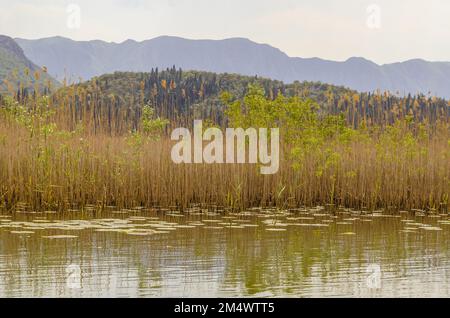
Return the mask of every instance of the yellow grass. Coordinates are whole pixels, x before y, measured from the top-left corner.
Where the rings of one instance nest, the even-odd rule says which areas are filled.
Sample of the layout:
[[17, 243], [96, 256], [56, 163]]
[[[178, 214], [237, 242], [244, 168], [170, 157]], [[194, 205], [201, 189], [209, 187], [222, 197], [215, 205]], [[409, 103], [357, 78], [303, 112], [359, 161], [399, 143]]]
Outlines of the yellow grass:
[[420, 208], [447, 211], [450, 185], [450, 148], [447, 125], [431, 138], [420, 141], [418, 150], [412, 153], [399, 146], [380, 148], [374, 136], [369, 140], [357, 140], [348, 145], [333, 145], [333, 151], [339, 159], [335, 164], [322, 168], [314, 154], [307, 155], [303, 164], [294, 169], [290, 160], [282, 159], [279, 172], [271, 176], [262, 176], [257, 165], [175, 165], [170, 158], [170, 152], [173, 142], [165, 138], [158, 141], [146, 140], [142, 143], [129, 135], [119, 136], [96, 135], [79, 132], [53, 132], [48, 135], [30, 136], [30, 131], [0, 111], [0, 206], [9, 212], [26, 203], [28, 209], [40, 210], [82, 208], [87, 205], [127, 207], [142, 206], [177, 206], [182, 208], [194, 204], [215, 205], [240, 209], [252, 206], [275, 205], [282, 207], [332, 204], [363, 209], [374, 209], [380, 207], [402, 209]]

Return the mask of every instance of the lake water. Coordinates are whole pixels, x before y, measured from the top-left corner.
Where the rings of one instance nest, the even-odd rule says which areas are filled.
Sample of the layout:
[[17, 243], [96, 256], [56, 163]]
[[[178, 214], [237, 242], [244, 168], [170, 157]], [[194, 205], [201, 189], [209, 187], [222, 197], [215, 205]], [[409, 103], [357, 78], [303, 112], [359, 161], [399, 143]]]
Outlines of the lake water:
[[381, 212], [368, 214], [347, 210], [328, 212], [322, 207], [311, 209], [298, 209], [286, 211], [255, 209], [240, 213], [215, 213], [193, 208], [183, 214], [171, 211], [153, 211], [141, 209], [100, 212], [91, 209], [82, 213], [74, 211], [61, 214], [51, 213], [26, 213], [20, 210], [12, 215], [0, 215], [0, 297], [346, 297], [450, 297], [450, 217], [446, 215], [427, 215], [402, 212], [391, 215]]

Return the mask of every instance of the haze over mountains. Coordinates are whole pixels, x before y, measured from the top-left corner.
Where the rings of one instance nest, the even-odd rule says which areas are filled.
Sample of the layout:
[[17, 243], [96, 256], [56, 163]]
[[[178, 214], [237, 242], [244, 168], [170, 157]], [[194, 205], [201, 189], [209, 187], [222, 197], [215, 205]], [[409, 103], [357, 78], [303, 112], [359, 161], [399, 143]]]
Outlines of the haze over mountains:
[[53, 37], [35, 40], [15, 39], [30, 60], [39, 65], [48, 67], [49, 73], [60, 81], [65, 77], [75, 81], [80, 78], [86, 80], [99, 75], [116, 71], [147, 71], [158, 66], [161, 69], [175, 65], [187, 70], [197, 70], [221, 73], [237, 73], [245, 75], [266, 77], [290, 83], [294, 81], [319, 81], [330, 84], [341, 85], [364, 92], [378, 90], [386, 90], [403, 95], [409, 93], [431, 93], [437, 96], [450, 98], [450, 62], [429, 62], [418, 59], [399, 63], [379, 65], [363, 58], [354, 57], [342, 62], [330, 61], [317, 58], [306, 58], [290, 57], [278, 49], [265, 44], [259, 44], [243, 38], [235, 38], [223, 40], [192, 40], [175, 37], [164, 36], [140, 42], [130, 40], [120, 43], [111, 43], [98, 40], [90, 41], [76, 41], [61, 37]]

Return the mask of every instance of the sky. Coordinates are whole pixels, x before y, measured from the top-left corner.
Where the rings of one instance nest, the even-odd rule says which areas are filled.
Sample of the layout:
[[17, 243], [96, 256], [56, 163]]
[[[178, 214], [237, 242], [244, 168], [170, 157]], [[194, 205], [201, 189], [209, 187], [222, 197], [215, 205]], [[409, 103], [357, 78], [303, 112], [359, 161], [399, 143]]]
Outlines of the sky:
[[89, 40], [98, 39], [110, 42], [121, 42], [127, 39], [140, 41], [163, 35], [179, 36], [191, 39], [221, 39], [235, 37], [244, 37], [259, 43], [265, 43], [278, 48], [290, 56], [313, 57], [342, 61], [354, 56], [364, 57], [380, 64], [404, 61], [409, 59], [420, 58], [432, 61], [450, 61], [450, 1], [445, 0], [240, 0], [60, 0], [0, 0], [0, 34], [30, 39], [59, 35], [77, 40]]

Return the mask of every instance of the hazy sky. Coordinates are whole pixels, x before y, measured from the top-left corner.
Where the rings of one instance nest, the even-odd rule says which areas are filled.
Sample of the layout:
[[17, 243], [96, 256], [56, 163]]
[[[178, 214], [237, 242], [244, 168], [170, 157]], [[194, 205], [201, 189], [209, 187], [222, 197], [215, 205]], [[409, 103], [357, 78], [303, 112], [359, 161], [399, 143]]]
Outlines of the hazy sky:
[[271, 44], [291, 56], [316, 57], [337, 60], [344, 60], [352, 56], [362, 56], [379, 63], [402, 61], [413, 58], [422, 58], [434, 61], [450, 61], [450, 0], [444, 0], [285, 0], [62, 0], [0, 0], [0, 33], [14, 37], [37, 38], [59, 35], [78, 40], [102, 39], [108, 41], [120, 42], [126, 39], [144, 40], [162, 35], [172, 35], [195, 39], [220, 39], [232, 37], [245, 37], [257, 42]]

